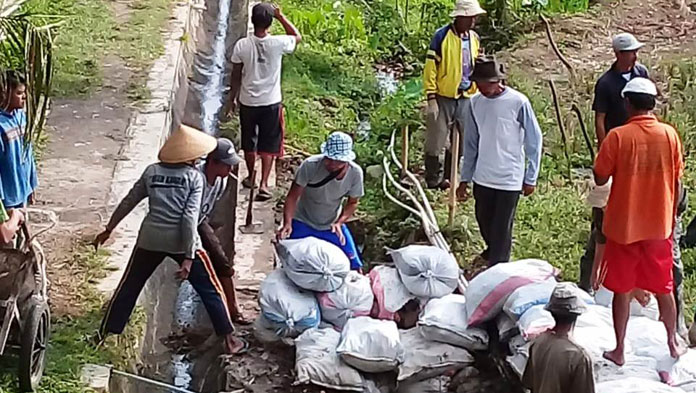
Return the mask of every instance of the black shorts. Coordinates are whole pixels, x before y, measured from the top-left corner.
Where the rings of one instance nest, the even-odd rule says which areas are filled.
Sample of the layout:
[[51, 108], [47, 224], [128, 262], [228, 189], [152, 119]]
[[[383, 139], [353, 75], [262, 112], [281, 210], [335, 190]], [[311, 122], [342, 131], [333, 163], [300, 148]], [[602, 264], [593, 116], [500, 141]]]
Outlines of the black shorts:
[[241, 147], [244, 152], [257, 152], [260, 154], [279, 156], [283, 156], [284, 128], [284, 111], [282, 103], [272, 105], [255, 107], [240, 105], [241, 141]]

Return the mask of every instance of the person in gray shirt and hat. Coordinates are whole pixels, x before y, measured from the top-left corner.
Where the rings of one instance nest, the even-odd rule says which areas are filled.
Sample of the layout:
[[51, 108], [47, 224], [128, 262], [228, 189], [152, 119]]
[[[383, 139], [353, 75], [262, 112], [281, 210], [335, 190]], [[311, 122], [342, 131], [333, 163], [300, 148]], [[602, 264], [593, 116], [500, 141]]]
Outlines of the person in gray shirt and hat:
[[587, 309], [584, 302], [579, 296], [580, 289], [574, 284], [566, 282], [557, 284], [545, 309], [551, 313], [555, 321], [555, 327], [537, 338], [532, 343], [529, 350], [529, 356], [522, 380], [524, 387], [530, 389], [532, 393], [595, 393], [592, 362], [591, 357], [583, 348], [573, 341], [573, 332], [577, 318]]

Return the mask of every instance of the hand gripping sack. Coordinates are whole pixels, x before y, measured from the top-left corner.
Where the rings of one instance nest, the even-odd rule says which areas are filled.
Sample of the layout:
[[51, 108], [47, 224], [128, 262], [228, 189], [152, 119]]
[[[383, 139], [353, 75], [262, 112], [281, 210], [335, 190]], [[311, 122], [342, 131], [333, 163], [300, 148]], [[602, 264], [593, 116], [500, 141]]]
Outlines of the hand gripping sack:
[[432, 341], [424, 337], [419, 327], [406, 330], [401, 330], [400, 333], [402, 346], [404, 347], [404, 361], [399, 367], [399, 373], [397, 379], [400, 383], [410, 383], [429, 379], [444, 374], [449, 371], [458, 370], [474, 363], [474, 358], [467, 350], [453, 345]]
[[307, 329], [315, 327], [319, 324], [320, 320], [319, 306], [313, 293], [302, 290], [293, 284], [286, 276], [282, 270], [275, 270], [269, 274], [260, 286], [259, 299], [260, 309], [265, 321], [278, 337], [283, 338], [287, 337], [294, 338]]
[[323, 320], [330, 323], [340, 330], [350, 318], [361, 316], [369, 316], [373, 305], [374, 297], [369, 278], [351, 270], [346, 278], [343, 285], [337, 290], [333, 292], [321, 293], [317, 294]]
[[459, 268], [456, 261], [452, 255], [438, 247], [419, 245], [412, 245], [389, 252], [393, 259], [402, 281], [408, 290], [415, 296], [429, 298], [438, 298], [450, 294], [457, 288], [459, 276]]
[[465, 297], [461, 295], [451, 294], [438, 299], [432, 299], [427, 303], [423, 312], [418, 322], [418, 326], [421, 330], [424, 337], [430, 340], [449, 344], [461, 347], [471, 351], [484, 350], [488, 348], [489, 337], [485, 330], [468, 326], [465, 309]]
[[415, 298], [403, 284], [396, 269], [389, 266], [381, 265], [375, 267], [370, 271], [369, 276], [372, 289], [374, 296], [374, 306], [370, 315], [374, 318], [385, 320], [395, 320], [397, 312], [403, 308], [410, 300]]
[[359, 372], [342, 361], [336, 351], [340, 338], [340, 333], [331, 328], [315, 328], [304, 331], [295, 341], [296, 351], [296, 383], [301, 384], [310, 383], [330, 389], [362, 392], [364, 388], [364, 380]]
[[546, 281], [555, 276], [556, 271], [548, 262], [536, 259], [527, 259], [513, 262], [500, 263], [482, 272], [469, 282], [465, 295], [467, 300], [466, 305], [468, 321], [470, 326], [475, 326], [492, 319], [501, 312], [504, 304], [512, 293], [517, 289], [525, 285]]
[[342, 284], [350, 269], [350, 262], [348, 258], [340, 248], [326, 241], [312, 237], [300, 239], [282, 240], [277, 246], [278, 254], [288, 278], [301, 288], [318, 292], [331, 292], [337, 290]]
[[359, 370], [370, 373], [375, 373], [391, 371], [395, 369], [403, 362], [404, 350], [401, 343], [398, 329], [396, 323], [392, 321], [375, 320], [369, 317], [356, 317], [348, 320], [343, 329], [337, 352], [345, 362]]

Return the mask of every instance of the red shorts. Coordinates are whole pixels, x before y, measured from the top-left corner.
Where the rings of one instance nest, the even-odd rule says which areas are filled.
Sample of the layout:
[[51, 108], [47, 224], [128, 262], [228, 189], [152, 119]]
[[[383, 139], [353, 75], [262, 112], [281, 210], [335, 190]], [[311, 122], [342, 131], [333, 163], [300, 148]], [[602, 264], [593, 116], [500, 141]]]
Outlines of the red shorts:
[[603, 258], [606, 262], [606, 275], [603, 284], [606, 288], [616, 293], [627, 293], [636, 288], [642, 289], [657, 294], [665, 294], [673, 292], [673, 269], [672, 238], [662, 240], [653, 240], [641, 241], [625, 245], [614, 242], [610, 239], [607, 240]]

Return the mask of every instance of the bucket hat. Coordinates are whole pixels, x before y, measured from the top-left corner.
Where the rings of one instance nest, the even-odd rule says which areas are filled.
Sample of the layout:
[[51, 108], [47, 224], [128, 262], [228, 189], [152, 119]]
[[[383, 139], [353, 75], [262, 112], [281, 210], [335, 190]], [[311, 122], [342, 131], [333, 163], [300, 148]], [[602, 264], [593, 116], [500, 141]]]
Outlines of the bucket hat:
[[330, 159], [338, 161], [349, 162], [354, 160], [356, 156], [352, 149], [353, 147], [353, 140], [348, 134], [341, 132], [333, 132], [321, 146], [321, 151], [324, 156]]
[[621, 93], [621, 97], [625, 98], [625, 93], [632, 93], [645, 94], [650, 95], [654, 97], [657, 96], [657, 89], [654, 83], [650, 79], [641, 77], [637, 77], [630, 80], [625, 86]]
[[454, 18], [459, 16], [466, 17], [472, 17], [484, 14], [486, 14], [486, 12], [479, 4], [477, 0], [457, 0], [454, 7], [454, 10], [450, 13], [450, 17]]
[[506, 76], [503, 65], [496, 60], [495, 57], [481, 57], [476, 59], [473, 72], [470, 78], [472, 81], [479, 82], [495, 82], [506, 79]]
[[567, 282], [563, 282], [557, 284], [553, 291], [550, 299], [548, 303], [545, 307], [546, 310], [552, 313], [578, 315], [582, 314], [586, 309], [585, 302], [580, 298], [579, 289], [575, 284]]
[[171, 164], [188, 162], [200, 158], [216, 149], [217, 145], [217, 139], [199, 130], [182, 124], [175, 132], [171, 134], [160, 150], [158, 157], [161, 162]]
[[628, 33], [621, 33], [614, 36], [612, 40], [612, 47], [615, 52], [632, 51], [637, 50], [641, 48], [645, 45], [636, 39], [632, 34]]
[[208, 155], [208, 157], [214, 159], [223, 163], [230, 166], [235, 166], [242, 161], [235, 149], [234, 145], [232, 141], [226, 138], [217, 138], [217, 146], [215, 150]]

